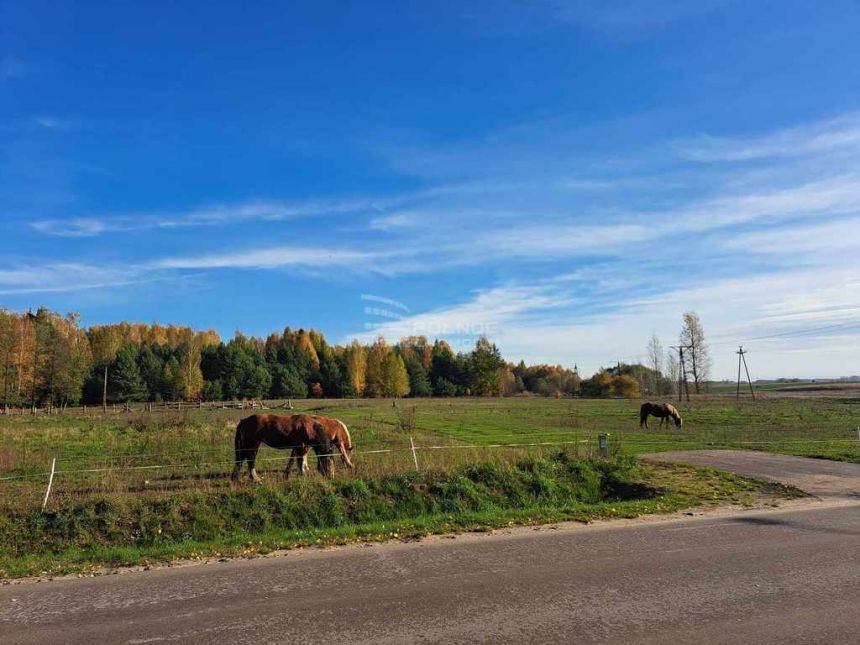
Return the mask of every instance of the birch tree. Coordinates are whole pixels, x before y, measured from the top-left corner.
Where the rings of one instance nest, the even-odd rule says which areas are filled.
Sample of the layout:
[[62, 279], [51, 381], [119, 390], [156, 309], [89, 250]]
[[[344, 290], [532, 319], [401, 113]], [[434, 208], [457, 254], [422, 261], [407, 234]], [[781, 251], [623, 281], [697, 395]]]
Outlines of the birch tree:
[[700, 393], [710, 374], [711, 360], [705, 338], [705, 334], [698, 315], [693, 310], [683, 314], [683, 324], [679, 339], [681, 345], [688, 347], [684, 355], [689, 361], [688, 367], [693, 380], [696, 393]]

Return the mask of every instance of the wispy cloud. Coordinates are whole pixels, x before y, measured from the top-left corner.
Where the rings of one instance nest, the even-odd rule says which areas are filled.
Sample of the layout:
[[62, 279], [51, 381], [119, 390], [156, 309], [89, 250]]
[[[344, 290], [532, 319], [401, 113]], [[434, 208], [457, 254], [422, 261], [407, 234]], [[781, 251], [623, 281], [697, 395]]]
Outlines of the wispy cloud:
[[177, 212], [155, 212], [131, 214], [99, 215], [80, 217], [47, 219], [32, 221], [29, 226], [43, 233], [61, 236], [70, 236], [69, 231], [73, 231], [75, 236], [91, 236], [107, 233], [190, 227], [238, 225], [252, 221], [270, 222], [319, 216], [327, 216], [378, 212], [380, 208], [375, 200], [348, 199], [344, 200], [313, 200], [297, 201], [253, 200], [247, 202], [200, 207]]
[[[706, 281], [643, 298], [630, 293], [619, 294], [610, 312], [588, 313], [580, 310], [576, 290], [581, 286], [576, 278], [566, 287], [545, 281], [480, 290], [469, 302], [378, 324], [346, 337], [366, 340], [380, 334], [392, 341], [410, 334], [423, 334], [432, 337], [464, 337], [472, 343], [477, 335], [487, 333], [498, 342], [508, 360], [577, 364], [587, 372], [620, 360], [631, 361], [643, 359], [645, 343], [653, 331], [668, 345], [675, 341], [681, 313], [694, 308], [706, 323], [717, 375], [729, 374], [736, 358], [733, 352], [741, 342], [756, 356], [757, 377], [778, 376], [794, 359], [786, 355], [809, 347], [812, 340], [854, 339], [860, 328], [860, 280], [853, 278], [859, 265], [855, 262], [850, 269], [817, 268]], [[846, 345], [845, 370], [850, 371], [852, 348], [853, 340]]]
[[703, 135], [696, 139], [677, 144], [679, 152], [684, 157], [699, 162], [733, 162], [785, 157], [794, 157], [857, 148], [860, 144], [860, 114], [848, 114], [840, 117], [802, 126], [780, 130], [763, 136], [755, 136], [746, 138], [718, 137]]
[[32, 223], [31, 227], [42, 233], [62, 237], [88, 237], [98, 235], [106, 230], [106, 224], [100, 220], [89, 218], [72, 218], [65, 220], [57, 219], [43, 220]]
[[724, 245], [729, 248], [755, 253], [761, 253], [785, 256], [796, 261], [800, 255], [807, 259], [811, 256], [820, 262], [832, 263], [837, 262], [840, 254], [850, 253], [855, 254], [860, 253], [860, 217], [851, 217], [822, 223], [795, 226], [783, 229], [760, 231], [745, 234], [725, 240]]
[[[448, 158], [453, 163], [420, 178], [425, 187], [398, 195], [336, 200], [258, 200], [165, 213], [45, 220], [31, 224], [42, 233], [73, 238], [114, 232], [220, 226], [243, 232], [234, 246], [218, 252], [223, 236], [198, 236], [180, 252], [144, 257], [137, 266], [63, 270], [55, 260], [48, 272], [0, 274], [0, 288], [37, 291], [57, 280], [67, 289], [132, 280], [169, 279], [218, 271], [289, 271], [334, 280], [344, 276], [361, 276], [362, 288], [383, 291], [391, 278], [413, 279], [420, 290], [432, 279], [455, 283], [470, 297], [451, 305], [452, 295], [423, 294], [424, 308], [409, 302], [410, 310], [354, 332], [366, 338], [379, 332], [392, 338], [421, 332], [429, 336], [491, 334], [509, 358], [574, 363], [590, 370], [615, 359], [636, 360], [652, 330], [671, 343], [682, 311], [698, 309], [716, 346], [729, 352], [717, 362], [722, 375], [731, 370], [731, 344], [750, 342], [775, 371], [787, 355], [814, 346], [810, 337], [821, 335], [819, 347], [857, 331], [860, 224], [860, 175], [844, 162], [860, 154], [858, 117], [848, 115], [747, 138], [659, 143], [616, 163], [594, 156], [581, 163], [554, 153], [571, 142], [528, 148], [529, 132], [444, 148], [440, 155], [416, 148], [413, 169]], [[299, 221], [323, 214], [330, 225], [319, 239], [301, 233], [320, 230]], [[283, 228], [266, 224], [292, 219], [290, 244], [278, 244]], [[251, 221], [261, 234], [256, 245], [245, 234]], [[543, 143], [552, 139], [553, 132], [534, 135]], [[860, 359], [857, 345], [850, 356]]]
[[156, 278], [139, 267], [129, 266], [98, 266], [76, 262], [55, 262], [35, 265], [19, 263], [12, 267], [0, 268], [0, 294], [5, 295], [43, 293], [71, 292], [91, 289], [123, 286]]
[[42, 128], [52, 130], [67, 130], [75, 126], [77, 122], [75, 120], [48, 115], [40, 115], [33, 118], [34, 123]]
[[265, 269], [302, 266], [318, 268], [335, 266], [348, 267], [368, 267], [369, 263], [377, 259], [376, 255], [359, 251], [308, 247], [275, 247], [271, 248], [234, 253], [214, 254], [169, 258], [155, 261], [150, 266], [162, 269], [204, 269], [227, 268], [258, 268]]

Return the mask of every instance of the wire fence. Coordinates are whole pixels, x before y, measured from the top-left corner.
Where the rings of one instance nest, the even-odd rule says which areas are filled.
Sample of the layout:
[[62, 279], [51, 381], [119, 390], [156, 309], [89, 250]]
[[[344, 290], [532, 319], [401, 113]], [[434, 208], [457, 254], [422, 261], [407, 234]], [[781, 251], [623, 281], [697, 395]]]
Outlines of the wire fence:
[[[211, 449], [168, 453], [140, 453], [132, 454], [118, 453], [102, 457], [93, 467], [79, 468], [62, 468], [40, 472], [0, 476], [0, 482], [47, 479], [53, 471], [53, 476], [100, 473], [114, 473], [169, 469], [190, 471], [206, 467], [235, 466], [235, 457], [212, 461], [175, 461], [167, 463], [136, 465], [109, 463], [109, 462], [140, 458], [176, 457], [181, 458], [224, 453], [224, 449]], [[363, 456], [402, 453], [415, 454], [428, 451], [442, 451], [485, 450], [594, 445], [600, 447], [600, 438], [522, 442], [470, 443], [421, 445], [413, 443], [410, 438], [411, 446], [352, 451], [353, 456]], [[860, 446], [860, 430], [857, 438], [790, 438], [775, 440], [729, 440], [730, 445], [765, 446], [786, 446], [797, 444], [846, 446]], [[724, 444], [719, 440], [692, 439], [671, 439], [631, 440], [630, 444], [639, 447], [670, 447], [674, 450], [683, 450], [704, 445], [717, 446]], [[269, 457], [256, 457], [255, 462], [283, 462], [289, 459], [289, 454]], [[602, 432], [598, 437], [602, 436], [619, 448], [624, 441]], [[339, 452], [320, 454], [313, 452], [314, 458], [329, 457], [335, 458], [340, 456]], [[54, 458], [55, 464], [74, 463], [76, 458]]]

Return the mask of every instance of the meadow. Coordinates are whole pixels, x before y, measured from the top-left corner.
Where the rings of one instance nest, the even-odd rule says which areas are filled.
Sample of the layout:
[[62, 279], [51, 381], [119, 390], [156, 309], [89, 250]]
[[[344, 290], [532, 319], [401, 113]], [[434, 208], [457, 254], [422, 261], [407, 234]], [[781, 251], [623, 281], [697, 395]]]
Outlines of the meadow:
[[[613, 451], [628, 454], [665, 450], [706, 448], [744, 448], [860, 462], [860, 397], [782, 397], [756, 401], [711, 397], [677, 404], [684, 418], [683, 428], [658, 427], [658, 420], [651, 418], [648, 429], [639, 428], [639, 401], [615, 399], [553, 399], [527, 398], [400, 399], [394, 407], [389, 399], [294, 400], [294, 411], [334, 416], [348, 423], [356, 448], [356, 461], [363, 473], [380, 474], [414, 467], [410, 438], [415, 443], [421, 465], [434, 467], [459, 461], [458, 453], [473, 459], [472, 450], [487, 453], [499, 444], [545, 444], [549, 446], [576, 446], [587, 456], [594, 452], [599, 434], [607, 434]], [[25, 414], [0, 417], [0, 483], [17, 486], [19, 494], [32, 487], [40, 490], [53, 457], [57, 458], [56, 494], [62, 494], [64, 483], [83, 483], [108, 491], [122, 491], [125, 483], [176, 481], [184, 476], [193, 481], [216, 478], [229, 472], [233, 455], [233, 435], [238, 420], [258, 410], [189, 408], [149, 413], [141, 405], [129, 412], [111, 409], [104, 415], [99, 408], [50, 416]], [[260, 454], [260, 471], [276, 471], [282, 468], [287, 454], [263, 447]], [[281, 409], [268, 409], [273, 413], [288, 413]]]
[[[340, 466], [333, 482], [314, 476], [285, 482], [280, 474], [288, 453], [263, 447], [257, 465], [266, 482], [261, 486], [229, 482], [236, 421], [253, 411], [245, 409], [189, 409], [154, 412], [110, 410], [71, 411], [53, 416], [12, 415], [0, 418], [0, 576], [74, 570], [104, 564], [130, 564], [206, 554], [231, 554], [350, 539], [374, 539], [464, 528], [659, 512], [711, 501], [747, 503], [768, 486], [710, 471], [642, 465], [631, 458], [638, 453], [701, 448], [741, 448], [860, 462], [860, 398], [833, 396], [739, 401], [711, 396], [680, 405], [684, 427], [639, 428], [638, 401], [534, 398], [476, 399], [360, 400], [294, 400], [294, 411], [335, 416], [349, 424], [355, 446], [355, 474]], [[56, 457], [56, 473], [45, 513], [41, 509], [50, 463]], [[598, 459], [597, 436], [608, 435], [610, 459]]]

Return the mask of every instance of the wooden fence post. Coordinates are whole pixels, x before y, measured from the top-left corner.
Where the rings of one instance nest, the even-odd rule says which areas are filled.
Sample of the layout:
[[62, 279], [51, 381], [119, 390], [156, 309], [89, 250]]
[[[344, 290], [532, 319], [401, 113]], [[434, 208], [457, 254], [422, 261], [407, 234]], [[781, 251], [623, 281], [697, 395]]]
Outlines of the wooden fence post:
[[606, 434], [602, 433], [598, 435], [598, 448], [600, 457], [605, 459], [609, 457], [608, 442], [608, 438]]

